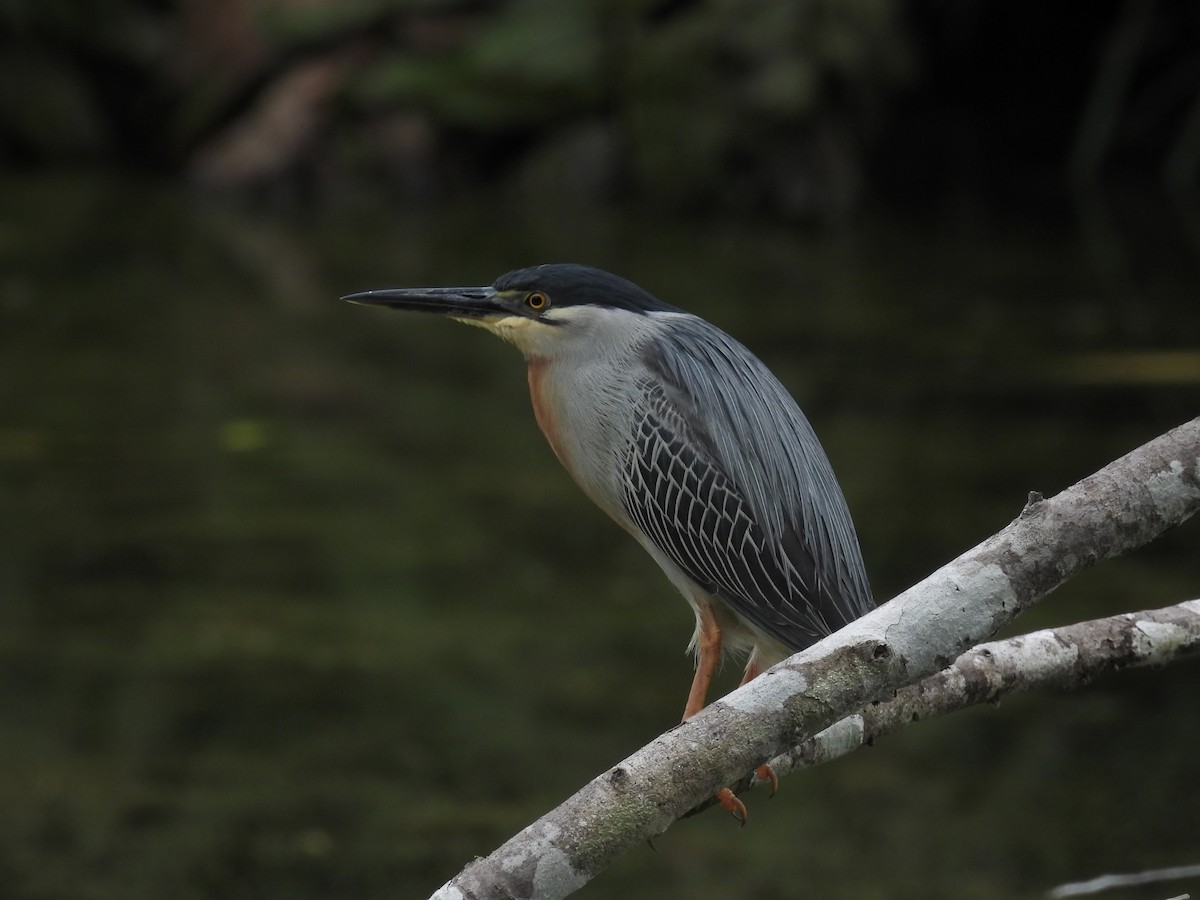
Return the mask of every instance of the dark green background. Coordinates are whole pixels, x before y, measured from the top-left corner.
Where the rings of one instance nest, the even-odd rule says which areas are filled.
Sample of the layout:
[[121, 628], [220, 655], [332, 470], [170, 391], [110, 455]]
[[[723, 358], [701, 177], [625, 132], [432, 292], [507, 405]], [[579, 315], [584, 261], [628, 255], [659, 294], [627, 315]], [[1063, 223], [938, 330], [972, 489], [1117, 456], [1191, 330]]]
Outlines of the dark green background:
[[[689, 679], [690, 613], [650, 560], [577, 492], [535, 430], [518, 355], [480, 330], [336, 302], [341, 292], [404, 283], [485, 282], [510, 264], [580, 258], [621, 271], [745, 339], [799, 396], [827, 447], [855, 513], [875, 591], [883, 600], [1007, 523], [1033, 488], [1051, 494], [1195, 413], [1198, 303], [1170, 210], [1101, 246], [1069, 227], [963, 218], [935, 228], [874, 219], [823, 235], [750, 221], [662, 218], [649, 209], [577, 218], [549, 203], [508, 212], [502, 230], [478, 214], [503, 198], [415, 213], [367, 205], [330, 212], [254, 213], [130, 179], [42, 178], [4, 183], [0, 301], [0, 883], [12, 898], [419, 897], [677, 720]], [[912, 728], [870, 750], [788, 781], [774, 801], [753, 794], [745, 831], [715, 812], [683, 823], [598, 878], [583, 897], [1030, 897], [1063, 880], [1197, 861], [1195, 666], [1165, 670], [1121, 673], [1073, 695], [1025, 697]], [[1018, 630], [1169, 604], [1198, 594], [1194, 522], [1139, 553], [1079, 578], [1016, 624]]]
[[[518, 265], [573, 260], [612, 269], [727, 329], [762, 357], [796, 395], [821, 436], [854, 512], [876, 596], [885, 600], [1008, 523], [1033, 489], [1051, 495], [1198, 412], [1200, 393], [1200, 5], [1188, 3], [859, 0], [10, 0], [0, 4], [0, 900], [283, 900], [419, 898], [678, 720], [690, 678], [690, 612], [646, 554], [581, 496], [536, 432], [519, 355], [478, 329], [337, 302], [352, 290], [485, 282]], [[1066, 880], [1200, 862], [1200, 691], [1195, 663], [1112, 676], [1073, 694], [1031, 696], [921, 724], [840, 762], [787, 780], [775, 800], [753, 792], [747, 829], [713, 811], [680, 824], [585, 887], [581, 897], [713, 899], [1031, 898]], [[1137, 553], [1081, 576], [1015, 624], [1011, 633], [1179, 602], [1200, 595], [1199, 526], [1192, 522]], [[1109, 895], [1124, 900], [1200, 894], [1195, 880]]]

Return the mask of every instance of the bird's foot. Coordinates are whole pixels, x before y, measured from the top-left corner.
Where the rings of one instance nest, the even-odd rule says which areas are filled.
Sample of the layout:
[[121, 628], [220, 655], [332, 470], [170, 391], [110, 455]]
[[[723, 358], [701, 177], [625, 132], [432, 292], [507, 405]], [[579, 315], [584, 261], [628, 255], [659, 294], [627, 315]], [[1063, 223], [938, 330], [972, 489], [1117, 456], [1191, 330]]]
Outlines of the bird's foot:
[[[730, 788], [723, 788], [714, 795], [717, 803], [737, 820], [741, 826], [745, 826], [747, 819], [747, 810], [745, 805]], [[770, 796], [774, 796], [778, 789], [779, 781], [777, 776], [770, 764], [764, 764], [755, 770], [754, 776], [756, 782], [769, 783], [771, 787]]]
[[730, 788], [726, 787], [717, 792], [715, 795], [716, 802], [733, 816], [739, 822], [740, 826], [746, 825], [747, 813], [745, 805], [733, 792]]
[[757, 782], [769, 783], [771, 788], [769, 796], [772, 797], [777, 793], [779, 785], [779, 779], [772, 767], [768, 764], [764, 764], [755, 769], [755, 778]]

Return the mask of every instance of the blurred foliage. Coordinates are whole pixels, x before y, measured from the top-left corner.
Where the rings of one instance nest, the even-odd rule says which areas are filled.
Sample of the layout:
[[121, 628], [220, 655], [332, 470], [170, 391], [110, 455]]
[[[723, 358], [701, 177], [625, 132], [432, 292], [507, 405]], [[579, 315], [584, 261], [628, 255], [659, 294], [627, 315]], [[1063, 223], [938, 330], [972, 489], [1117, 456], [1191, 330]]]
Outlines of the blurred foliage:
[[[587, 196], [628, 190], [675, 201], [715, 200], [757, 206], [775, 195], [807, 206], [813, 181], [837, 181], [828, 152], [845, 152], [844, 175], [856, 168], [858, 108], [871, 106], [906, 79], [905, 41], [896, 21], [895, 0], [761, 4], [750, 0], [671, 4], [623, 0], [396, 3], [249, 2], [153, 4], [139, 0], [74, 5], [15, 0], [0, 10], [6, 90], [0, 93], [0, 154], [11, 162], [98, 158], [190, 172], [208, 184], [240, 188], [309, 173], [314, 159], [347, 173], [374, 173], [419, 193], [442, 192], [457, 178], [478, 179], [519, 157], [518, 168]], [[331, 89], [288, 82], [288, 75], [318, 59], [335, 63]], [[830, 102], [833, 82], [845, 87], [850, 104]], [[290, 121], [300, 138], [280, 139]], [[270, 91], [286, 84], [287, 103]], [[841, 143], [827, 143], [832, 128]]]
[[[796, 207], [792, 212], [852, 205], [854, 197], [820, 196], [819, 182], [830, 192], [853, 190], [836, 168], [839, 154], [853, 170], [862, 156], [855, 126], [866, 124], [867, 114], [907, 78], [906, 42], [898, 26], [895, 2], [765, 3], [727, 0], [703, 6], [703, 13], [680, 17], [674, 27], [641, 30], [629, 53], [628, 94], [618, 105], [626, 111], [635, 168], [639, 181], [674, 199], [699, 200], [711, 197], [726, 205]], [[837, 85], [854, 98], [849, 102], [834, 101], [830, 87]]]
[[1192, 6], [1103, 0], [1082, 11], [1038, 10], [1037, 26], [1001, 0], [976, 0], [943, 6], [893, 0], [423, 0], [213, 0], [94, 0], [82, 3], [9, 0], [0, 7], [0, 165], [99, 163], [185, 174], [197, 184], [233, 191], [304, 192], [335, 198], [382, 183], [401, 201], [443, 198], [496, 182], [522, 189], [553, 189], [590, 206], [615, 199], [641, 198], [683, 209], [712, 208], [766, 211], [794, 218], [843, 219], [879, 195], [925, 203], [959, 186], [953, 179], [1010, 180], [1029, 191], [1050, 171], [1055, 184], [1093, 185], [1111, 165], [1155, 171], [1181, 191], [1200, 178], [1200, 93], [1193, 77], [1200, 17]]
[[1042, 183], [1092, 185], [1111, 168], [1157, 174], [1179, 190], [1195, 184], [1200, 173], [1200, 95], [1193, 76], [1200, 16], [1194, 6], [1103, 0], [1083, 10], [1039, 10], [1035, 29], [1020, 12], [999, 0], [976, 0], [941, 6], [893, 0], [606, 0], [352, 0], [168, 0], [10, 0], [0, 6], [0, 165], [99, 164], [183, 174], [200, 185], [235, 191], [302, 192], [334, 199], [382, 185], [402, 201], [452, 197], [494, 182], [535, 191], [551, 188], [590, 206], [615, 199], [645, 199], [683, 209], [702, 207], [763, 211], [799, 218], [842, 219], [875, 198], [925, 204], [971, 180], [1029, 192]]
[[385, 51], [362, 72], [361, 82], [351, 90], [371, 108], [408, 107], [422, 110], [452, 129], [490, 131], [536, 127], [570, 112], [577, 115], [597, 108], [600, 101], [600, 33], [593, 3], [567, 4], [538, 0], [517, 0], [502, 7], [484, 28], [474, 23], [464, 26], [452, 53]]

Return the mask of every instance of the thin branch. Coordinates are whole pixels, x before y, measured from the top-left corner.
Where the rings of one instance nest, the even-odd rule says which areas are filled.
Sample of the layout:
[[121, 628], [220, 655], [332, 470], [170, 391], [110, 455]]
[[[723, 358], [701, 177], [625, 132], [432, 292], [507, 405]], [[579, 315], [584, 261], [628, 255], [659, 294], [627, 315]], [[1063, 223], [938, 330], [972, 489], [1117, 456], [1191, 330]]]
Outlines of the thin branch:
[[1200, 653], [1200, 599], [1160, 609], [1117, 615], [976, 646], [958, 658], [951, 666], [928, 678], [898, 690], [893, 697], [868, 706], [770, 761], [780, 778], [793, 771], [831, 761], [910, 724], [986, 702], [991, 704], [1010, 694], [1039, 689], [1067, 690], [1085, 686], [1101, 675], [1130, 667], [1165, 665]]
[[1200, 417], [1148, 443], [1048, 501], [1034, 495], [1019, 517], [1002, 531], [863, 618], [782, 663], [655, 740], [589, 784], [485, 858], [478, 858], [434, 895], [439, 900], [474, 898], [560, 898], [569, 895], [630, 849], [659, 834], [720, 787], [874, 701], [938, 672], [1062, 583], [1097, 562], [1141, 546], [1200, 510]]
[[[1191, 865], [1127, 874], [1112, 874], [1100, 876], [1085, 882], [1078, 882], [1061, 885], [1048, 893], [1050, 898], [1058, 898], [1088, 895], [1112, 889], [1137, 886], [1187, 878], [1200, 877], [1200, 865]], [[1172, 900], [1184, 900], [1188, 895], [1184, 894]]]

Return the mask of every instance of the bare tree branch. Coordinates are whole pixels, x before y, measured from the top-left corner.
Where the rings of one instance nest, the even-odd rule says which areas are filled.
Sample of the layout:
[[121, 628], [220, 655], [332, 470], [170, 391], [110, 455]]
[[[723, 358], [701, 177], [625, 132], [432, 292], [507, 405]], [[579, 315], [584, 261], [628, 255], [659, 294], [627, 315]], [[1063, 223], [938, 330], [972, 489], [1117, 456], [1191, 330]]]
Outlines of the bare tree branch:
[[1048, 688], [1066, 690], [1085, 686], [1102, 674], [1136, 666], [1163, 665], [1200, 653], [1200, 599], [1160, 609], [1118, 615], [975, 646], [938, 674], [898, 690], [893, 697], [868, 706], [770, 761], [780, 778], [793, 771], [831, 761], [910, 724], [986, 702], [992, 703], [1012, 693]]
[[627, 850], [660, 833], [719, 788], [876, 700], [938, 672], [1062, 583], [1097, 562], [1141, 546], [1200, 510], [1200, 417], [1161, 436], [1050, 499], [1033, 495], [1021, 515], [1003, 530], [860, 620], [778, 665], [654, 741], [599, 777], [485, 858], [476, 860], [433, 895], [438, 900], [477, 898], [563, 898], [579, 888]]
[[[939, 673], [895, 691], [892, 697], [872, 703], [769, 761], [780, 779], [798, 770], [833, 761], [913, 723], [984, 703], [993, 703], [1010, 694], [1041, 689], [1068, 690], [1083, 687], [1102, 674], [1132, 667], [1165, 665], [1200, 653], [1200, 599], [1164, 608], [1112, 616], [975, 646]], [[752, 785], [753, 775], [744, 776], [733, 789], [739, 793]], [[692, 815], [714, 804], [710, 797], [687, 815]]]
[[[1200, 865], [1190, 865], [1126, 874], [1110, 874], [1096, 877], [1087, 881], [1064, 884], [1048, 892], [1049, 898], [1058, 898], [1089, 895], [1113, 889], [1138, 886], [1200, 876]], [[1173, 900], [1187, 900], [1188, 894], [1176, 896]]]

